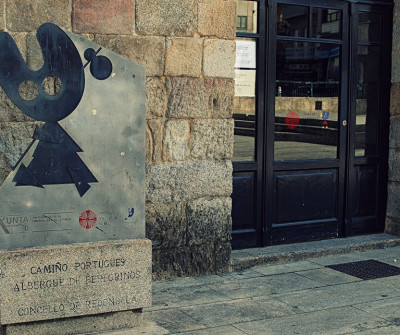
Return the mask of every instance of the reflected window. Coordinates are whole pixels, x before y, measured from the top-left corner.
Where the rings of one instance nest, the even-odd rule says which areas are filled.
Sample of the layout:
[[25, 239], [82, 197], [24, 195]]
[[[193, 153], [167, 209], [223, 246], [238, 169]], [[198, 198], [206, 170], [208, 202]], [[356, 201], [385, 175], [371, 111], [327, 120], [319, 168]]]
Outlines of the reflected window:
[[308, 8], [303, 6], [297, 6], [278, 4], [277, 11], [277, 16], [278, 20], [277, 25], [277, 34], [281, 36], [307, 37], [308, 33]]
[[258, 5], [256, 1], [235, 0], [237, 7], [237, 15], [236, 28], [238, 32], [257, 33], [258, 31], [257, 27], [258, 13]]
[[275, 160], [296, 160], [330, 158], [337, 158], [338, 132], [339, 104], [340, 74], [340, 62], [341, 46], [336, 44], [285, 41], [277, 40], [276, 87], [277, 96], [275, 100], [275, 135], [274, 154]]
[[312, 38], [331, 39], [341, 39], [341, 28], [342, 24], [341, 20], [342, 14], [341, 10], [333, 9], [317, 8], [313, 8], [312, 13], [312, 19], [313, 31]]

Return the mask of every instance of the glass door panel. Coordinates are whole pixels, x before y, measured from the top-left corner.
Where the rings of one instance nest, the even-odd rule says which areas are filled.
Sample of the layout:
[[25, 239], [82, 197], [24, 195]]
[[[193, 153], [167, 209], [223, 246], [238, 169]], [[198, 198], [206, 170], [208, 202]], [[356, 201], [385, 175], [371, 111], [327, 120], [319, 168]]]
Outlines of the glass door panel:
[[277, 40], [276, 73], [276, 88], [277, 96], [275, 100], [275, 132], [274, 155], [275, 161], [284, 160], [297, 160], [337, 158], [339, 107], [341, 44], [283, 41]]

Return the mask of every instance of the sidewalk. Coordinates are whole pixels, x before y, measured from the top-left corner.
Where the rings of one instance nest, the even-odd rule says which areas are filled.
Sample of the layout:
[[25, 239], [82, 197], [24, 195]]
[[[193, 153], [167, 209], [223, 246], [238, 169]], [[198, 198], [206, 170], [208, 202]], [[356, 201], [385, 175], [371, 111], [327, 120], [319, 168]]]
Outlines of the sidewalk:
[[153, 288], [153, 307], [144, 311], [149, 327], [135, 330], [116, 331], [108, 334], [123, 335], [150, 334], [154, 335], [169, 334], [203, 335], [280, 334], [337, 334], [386, 335], [400, 334], [400, 275], [382, 278], [365, 280], [325, 267], [329, 265], [374, 259], [400, 268], [400, 246], [337, 255], [327, 256], [283, 264], [258, 266], [226, 274], [216, 275], [162, 282], [155, 282]]

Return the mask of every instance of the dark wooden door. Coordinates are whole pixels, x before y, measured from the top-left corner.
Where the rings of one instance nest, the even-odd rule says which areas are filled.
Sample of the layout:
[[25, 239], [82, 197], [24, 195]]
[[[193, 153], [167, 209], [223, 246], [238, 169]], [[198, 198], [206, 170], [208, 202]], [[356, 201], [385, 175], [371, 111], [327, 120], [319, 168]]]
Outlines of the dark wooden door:
[[[257, 42], [257, 69], [255, 78], [254, 113], [240, 113], [249, 99], [239, 90], [235, 102], [235, 156], [244, 159], [234, 160], [233, 197], [233, 247], [245, 247], [304, 241], [381, 231], [384, 223], [387, 159], [388, 113], [390, 66], [390, 7], [358, 4], [342, 1], [305, 1], [270, 1], [267, 10], [263, 1], [244, 1], [257, 4], [258, 20], [267, 24], [258, 26], [257, 35], [242, 35], [243, 40], [250, 37]], [[250, 78], [240, 67], [237, 74]]]

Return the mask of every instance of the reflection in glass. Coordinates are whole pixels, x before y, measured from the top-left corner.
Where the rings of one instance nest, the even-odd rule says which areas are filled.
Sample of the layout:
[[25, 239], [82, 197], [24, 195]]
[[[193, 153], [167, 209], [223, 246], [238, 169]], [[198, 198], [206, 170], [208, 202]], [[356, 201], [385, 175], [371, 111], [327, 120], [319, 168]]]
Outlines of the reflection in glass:
[[312, 38], [331, 39], [341, 39], [341, 20], [342, 14], [341, 10], [333, 9], [317, 8], [313, 8], [312, 13], [312, 32], [313, 30]]
[[359, 13], [358, 36], [358, 40], [364, 42], [377, 42], [381, 41], [381, 35], [382, 31], [381, 24], [381, 14], [377, 13], [363, 12]]
[[371, 46], [359, 45], [358, 50], [358, 80], [357, 89], [356, 112], [356, 125], [355, 156], [364, 156], [376, 154], [377, 136], [377, 128], [379, 105], [379, 87], [380, 73], [379, 69], [380, 59], [380, 52], [381, 50], [379, 46]]
[[288, 5], [278, 4], [277, 11], [277, 16], [278, 20], [277, 25], [277, 34], [281, 36], [307, 37], [308, 33], [308, 7]]
[[234, 135], [234, 146], [233, 161], [255, 161], [255, 143], [256, 121], [256, 39], [241, 38], [236, 41], [235, 85], [234, 110], [234, 118], [235, 122]]
[[237, 15], [236, 28], [237, 32], [256, 33], [258, 32], [257, 26], [257, 22], [258, 18], [257, 17], [258, 13], [257, 8], [257, 2], [253, 1], [235, 0], [237, 4]]
[[341, 46], [336, 44], [313, 43], [286, 41], [277, 41], [277, 51], [276, 88], [277, 96], [275, 102], [275, 137], [274, 154], [275, 160], [287, 160], [337, 158], [339, 93], [340, 81], [340, 62]]

